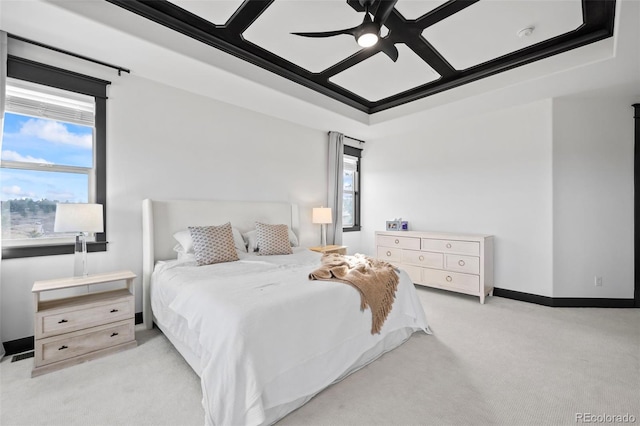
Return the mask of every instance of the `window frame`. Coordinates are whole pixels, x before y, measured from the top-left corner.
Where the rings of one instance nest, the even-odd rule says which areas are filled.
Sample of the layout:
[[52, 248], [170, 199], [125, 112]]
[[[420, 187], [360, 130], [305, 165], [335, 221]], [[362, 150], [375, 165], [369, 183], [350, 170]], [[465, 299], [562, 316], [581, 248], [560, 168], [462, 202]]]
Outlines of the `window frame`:
[[[95, 181], [95, 188], [91, 188], [95, 193], [95, 203], [103, 205], [103, 213], [106, 213], [107, 202], [106, 193], [106, 89], [111, 82], [82, 74], [11, 55], [7, 56], [7, 77], [53, 87], [64, 90], [91, 96], [95, 99], [95, 144], [94, 151], [95, 161], [94, 165]], [[32, 244], [20, 246], [2, 247], [2, 259], [8, 259], [41, 256], [69, 254], [74, 254], [75, 245], [72, 241], [64, 243]], [[87, 252], [99, 252], [107, 250], [107, 225], [106, 214], [103, 214], [104, 226], [104, 232], [95, 234], [95, 242], [87, 242]]]
[[348, 156], [357, 158], [356, 167], [356, 179], [354, 183], [354, 225], [350, 227], [346, 227], [343, 225], [342, 232], [356, 232], [361, 230], [361, 210], [360, 206], [361, 194], [361, 167], [362, 149], [356, 148], [348, 145], [344, 145], [343, 154]]

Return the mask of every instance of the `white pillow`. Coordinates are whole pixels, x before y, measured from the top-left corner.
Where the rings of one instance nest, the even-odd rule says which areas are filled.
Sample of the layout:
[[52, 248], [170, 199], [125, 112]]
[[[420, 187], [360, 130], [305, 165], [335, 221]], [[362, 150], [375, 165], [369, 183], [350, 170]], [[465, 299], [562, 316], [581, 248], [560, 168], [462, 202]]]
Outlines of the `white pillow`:
[[[195, 253], [185, 253], [180, 245], [175, 245], [177, 246], [173, 249], [177, 252], [177, 259], [183, 261], [189, 261], [196, 262]], [[177, 250], [175, 249], [178, 248]]]
[[[189, 253], [187, 254], [194, 253], [193, 242], [191, 235], [188, 229], [179, 231], [173, 234], [174, 238], [179, 244], [174, 247], [174, 251], [178, 252]], [[237, 250], [243, 252], [247, 252], [246, 244], [239, 230], [235, 228], [232, 228], [232, 232], [233, 236], [234, 244]]]
[[[246, 233], [242, 234], [247, 243], [247, 250], [249, 253], [258, 252], [258, 247], [256, 234], [256, 230], [253, 230]], [[292, 247], [299, 247], [299, 242], [295, 233], [288, 226], [288, 235], [289, 241]]]

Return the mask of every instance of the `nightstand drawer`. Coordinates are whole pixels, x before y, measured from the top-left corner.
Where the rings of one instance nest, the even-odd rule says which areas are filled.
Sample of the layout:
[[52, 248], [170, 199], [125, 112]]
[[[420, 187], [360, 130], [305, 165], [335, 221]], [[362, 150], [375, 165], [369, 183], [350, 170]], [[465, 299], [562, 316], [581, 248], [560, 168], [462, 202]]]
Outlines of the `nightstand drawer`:
[[376, 244], [380, 246], [409, 249], [420, 250], [420, 239], [415, 237], [394, 236], [382, 235], [378, 235]]
[[93, 328], [63, 335], [44, 339], [36, 341], [35, 354], [35, 363], [36, 367], [86, 354], [120, 344], [134, 340], [134, 322], [132, 319], [117, 323]]
[[36, 320], [38, 323], [36, 327], [37, 338], [45, 337], [74, 331], [108, 323], [111, 323], [134, 317], [134, 300], [132, 295], [122, 298], [82, 309], [73, 308], [73, 310], [67, 309], [63, 312], [48, 312], [45, 314], [36, 314]]

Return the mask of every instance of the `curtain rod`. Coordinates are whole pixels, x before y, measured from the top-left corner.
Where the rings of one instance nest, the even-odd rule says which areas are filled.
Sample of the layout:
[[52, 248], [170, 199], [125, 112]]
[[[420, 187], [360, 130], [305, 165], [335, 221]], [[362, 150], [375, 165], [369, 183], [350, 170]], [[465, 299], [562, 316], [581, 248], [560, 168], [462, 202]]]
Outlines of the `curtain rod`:
[[343, 135], [343, 137], [362, 143], [367, 143], [363, 140], [357, 139], [346, 135]]
[[45, 44], [19, 36], [13, 34], [7, 33], [7, 36], [10, 38], [28, 43], [51, 50], [71, 56], [107, 67], [113, 68], [118, 70], [118, 75], [120, 76], [122, 72], [130, 73], [130, 70], [119, 66], [110, 64], [65, 50]]
[[[349, 139], [362, 143], [366, 143], [366, 141], [354, 138], [343, 134], [343, 137]], [[328, 133], [330, 133], [329, 131]]]

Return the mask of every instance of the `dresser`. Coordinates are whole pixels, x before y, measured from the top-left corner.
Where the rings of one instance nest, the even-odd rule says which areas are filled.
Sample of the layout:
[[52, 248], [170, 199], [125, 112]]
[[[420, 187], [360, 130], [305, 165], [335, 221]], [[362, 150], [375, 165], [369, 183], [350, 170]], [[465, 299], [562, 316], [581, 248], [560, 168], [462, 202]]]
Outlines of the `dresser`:
[[412, 231], [378, 231], [376, 235], [376, 255], [378, 259], [384, 260], [405, 270], [415, 284], [458, 292], [480, 297], [480, 303], [484, 303], [485, 297], [492, 294], [494, 285], [493, 260], [493, 235], [458, 234]]
[[[136, 275], [129, 271], [121, 271], [87, 276], [41, 281], [36, 281], [33, 286], [35, 317], [34, 366], [31, 376], [36, 376], [136, 346], [134, 327], [135, 308], [134, 304], [133, 281]], [[95, 285], [123, 281], [125, 287], [106, 291], [90, 292], [76, 296], [52, 298], [44, 301], [43, 294], [83, 286], [90, 290]]]

